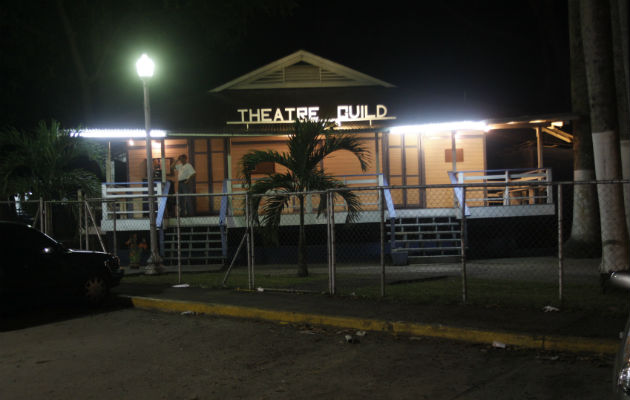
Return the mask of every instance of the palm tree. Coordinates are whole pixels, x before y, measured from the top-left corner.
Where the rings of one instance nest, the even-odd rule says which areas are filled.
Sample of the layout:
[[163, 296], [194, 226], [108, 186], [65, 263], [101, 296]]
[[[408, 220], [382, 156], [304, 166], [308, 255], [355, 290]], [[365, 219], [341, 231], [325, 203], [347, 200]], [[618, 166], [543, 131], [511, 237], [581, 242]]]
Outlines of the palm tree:
[[[581, 27], [589, 100], [596, 180], [617, 180], [622, 177], [617, 112], [617, 104], [614, 75], [609, 2], [593, 0], [580, 0], [580, 9]], [[623, 195], [621, 185], [599, 184], [597, 189], [598, 193], [601, 226], [602, 258], [599, 271], [604, 275], [614, 271], [626, 270], [629, 266], [628, 258], [629, 254], [628, 233], [626, 225]]]
[[[274, 232], [278, 229], [283, 209], [288, 205], [292, 194], [296, 195], [299, 201], [298, 272], [298, 276], [308, 276], [304, 222], [304, 200], [307, 192], [347, 188], [345, 184], [325, 172], [320, 165], [322, 160], [333, 153], [342, 150], [350, 151], [358, 159], [362, 172], [368, 168], [369, 152], [354, 135], [334, 131], [328, 121], [307, 121], [296, 121], [289, 135], [286, 152], [252, 150], [245, 154], [241, 162], [242, 170], [251, 198], [252, 221], [259, 224], [258, 211], [260, 206], [262, 213], [262, 224]], [[361, 209], [359, 198], [349, 190], [339, 190], [334, 193], [340, 196], [346, 203], [348, 212], [346, 222], [355, 222]], [[252, 183], [251, 175], [258, 164], [272, 162], [286, 168], [286, 172], [273, 173]], [[326, 195], [320, 195], [318, 214], [326, 209]], [[264, 193], [265, 201], [261, 204]]]
[[59, 122], [52, 121], [49, 127], [41, 121], [35, 130], [21, 132], [14, 128], [8, 128], [0, 133], [0, 194], [4, 200], [15, 195], [37, 198], [41, 197], [47, 200], [59, 200], [76, 198], [77, 190], [80, 189], [89, 196], [96, 196], [100, 191], [100, 183], [95, 173], [84, 169], [88, 164], [95, 161], [100, 165], [102, 158], [95, 145], [86, 142], [69, 131], [61, 129]]
[[[573, 146], [574, 166], [574, 182], [595, 180], [595, 173], [588, 93], [581, 29], [580, 5], [578, 0], [568, 0], [568, 11], [570, 54], [571, 98], [573, 112], [579, 115], [579, 120], [575, 122], [573, 128], [574, 142]], [[564, 244], [565, 254], [571, 257], [593, 257], [601, 254], [601, 247], [597, 192], [596, 185], [576, 184], [573, 187], [573, 214], [570, 239]]]

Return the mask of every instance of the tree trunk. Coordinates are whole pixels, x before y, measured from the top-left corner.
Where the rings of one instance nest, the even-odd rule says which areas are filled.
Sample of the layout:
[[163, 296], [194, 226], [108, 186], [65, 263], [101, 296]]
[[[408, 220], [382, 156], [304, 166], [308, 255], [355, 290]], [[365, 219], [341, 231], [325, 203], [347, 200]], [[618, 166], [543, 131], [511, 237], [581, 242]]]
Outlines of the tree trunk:
[[304, 195], [299, 195], [299, 207], [300, 213], [299, 226], [298, 249], [298, 270], [297, 275], [301, 277], [308, 276], [308, 269], [306, 261], [306, 245], [305, 238], [304, 215]]
[[[579, 0], [569, 0], [568, 8], [569, 16], [570, 60], [572, 109], [574, 113], [578, 114], [580, 119], [575, 122], [573, 131], [574, 141], [573, 145], [574, 161], [574, 182], [595, 181], [592, 138], [590, 125], [588, 95], [584, 57], [580, 27]], [[601, 253], [600, 232], [596, 185], [576, 184], [573, 189], [573, 214], [571, 236], [564, 246], [565, 254], [570, 257], [598, 257]]]
[[[580, 0], [581, 31], [583, 42], [589, 99], [596, 176], [597, 180], [615, 180], [621, 178], [621, 169], [615, 87], [612, 54], [612, 42], [610, 26], [610, 12], [608, 2], [599, 0]], [[601, 226], [602, 254], [600, 273], [605, 274], [609, 272], [628, 269], [628, 233], [626, 228], [623, 195], [621, 185], [615, 184], [598, 184], [598, 192]]]
[[[628, 0], [611, 0], [611, 19], [615, 85], [617, 97], [617, 106], [619, 125], [619, 130], [621, 157], [622, 179], [630, 179], [630, 104], [628, 75], [628, 14]], [[626, 226], [628, 231], [630, 231], [630, 183], [624, 186], [624, 199], [626, 218]]]

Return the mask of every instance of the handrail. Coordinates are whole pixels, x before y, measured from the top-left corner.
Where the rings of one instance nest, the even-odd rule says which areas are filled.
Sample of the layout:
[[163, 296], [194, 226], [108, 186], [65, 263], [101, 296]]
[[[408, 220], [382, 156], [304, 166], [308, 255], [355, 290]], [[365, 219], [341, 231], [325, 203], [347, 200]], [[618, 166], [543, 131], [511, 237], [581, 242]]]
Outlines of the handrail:
[[385, 186], [383, 191], [388, 211], [389, 218], [390, 222], [390, 250], [397, 247], [396, 240], [396, 236], [395, 223], [396, 213], [394, 204], [388, 182], [384, 174], [380, 174], [380, 178], [382, 181], [382, 186]]
[[[159, 229], [160, 228], [162, 227], [163, 219], [167, 203], [168, 197], [166, 196], [162, 196], [159, 200], [158, 211], [156, 221], [156, 225]], [[163, 193], [162, 194], [166, 193], [167, 194], [167, 196], [170, 191], [171, 182], [167, 181], [164, 187]]]
[[220, 206], [219, 223], [221, 225], [225, 225], [226, 221], [227, 214], [228, 196], [228, 181], [227, 179], [223, 181], [222, 188], [223, 195], [221, 198]]
[[384, 175], [385, 174], [379, 174], [382, 178], [382, 184], [385, 188], [384, 190], [384, 194], [388, 211], [388, 214], [390, 218], [396, 218], [396, 213], [393, 200], [391, 194], [391, 192], [389, 188], [389, 185]]
[[[454, 186], [453, 189], [456, 198], [459, 204], [460, 208], [464, 207], [464, 212], [466, 216], [470, 215], [470, 211], [468, 206], [464, 201], [464, 190], [466, 189], [461, 186]], [[450, 171], [448, 172], [450, 180], [453, 185], [457, 185], [459, 183], [457, 178], [455, 174]]]
[[548, 170], [548, 168], [509, 168], [505, 169], [500, 169], [478, 170], [473, 170], [451, 171], [448, 172], [464, 172], [471, 173], [482, 172], [486, 173], [491, 172], [495, 172], [516, 171], [531, 171], [544, 170]]
[[[473, 198], [467, 196], [466, 207], [469, 202], [473, 201], [493, 202], [500, 201], [502, 205], [510, 205], [512, 200], [521, 201], [527, 199], [530, 203], [536, 199], [544, 199], [547, 204], [553, 203], [552, 192], [548, 186], [545, 195], [540, 196], [532, 192], [532, 185], [527, 190], [531, 192], [525, 196], [520, 195], [514, 196], [515, 193], [523, 192], [524, 187], [518, 185], [518, 183], [527, 184], [536, 181], [542, 184], [546, 182], [551, 182], [551, 169], [547, 168], [518, 168], [516, 169], [474, 170], [456, 171], [448, 171], [447, 173], [453, 185], [466, 183], [466, 181], [477, 181], [481, 180], [485, 182], [492, 181], [506, 183], [498, 197], [490, 197], [486, 194], [487, 188], [477, 190], [483, 190], [485, 195], [481, 198]], [[454, 187], [453, 189], [456, 198], [461, 205], [465, 188], [459, 187]], [[481, 175], [470, 175], [470, 174], [481, 173]], [[502, 188], [503, 184], [497, 187], [497, 189]], [[468, 215], [468, 208], [466, 212]]]

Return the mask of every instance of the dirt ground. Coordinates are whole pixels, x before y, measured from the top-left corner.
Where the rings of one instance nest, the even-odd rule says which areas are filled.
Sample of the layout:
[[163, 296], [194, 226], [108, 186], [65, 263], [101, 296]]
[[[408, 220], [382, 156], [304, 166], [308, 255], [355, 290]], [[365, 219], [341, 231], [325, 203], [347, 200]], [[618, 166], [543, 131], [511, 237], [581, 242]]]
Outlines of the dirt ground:
[[[606, 399], [611, 389], [612, 357], [548, 353], [409, 337], [396, 337], [368, 332], [362, 337], [353, 332], [320, 327], [281, 325], [261, 322], [194, 315], [169, 314], [131, 309], [112, 308], [96, 314], [57, 313], [53, 310], [31, 311], [7, 317], [0, 332], [0, 399], [335, 399], [598, 399]], [[347, 341], [345, 335], [351, 335], [353, 344]]]

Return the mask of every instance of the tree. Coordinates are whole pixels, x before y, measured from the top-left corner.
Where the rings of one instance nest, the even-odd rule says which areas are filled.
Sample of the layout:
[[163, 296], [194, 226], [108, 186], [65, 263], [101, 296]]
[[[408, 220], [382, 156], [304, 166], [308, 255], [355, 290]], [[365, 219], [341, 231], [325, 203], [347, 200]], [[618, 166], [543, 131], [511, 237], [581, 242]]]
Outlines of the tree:
[[[611, 19], [614, 69], [615, 79], [615, 85], [617, 97], [617, 107], [619, 126], [619, 133], [621, 156], [622, 176], [624, 180], [630, 179], [630, 101], [628, 67], [628, 0], [611, 0]], [[626, 217], [626, 227], [630, 232], [630, 185], [624, 185], [624, 198]]]
[[82, 138], [74, 136], [72, 132], [61, 129], [59, 122], [52, 121], [49, 126], [42, 122], [34, 130], [22, 132], [14, 128], [9, 128], [0, 133], [0, 193], [3, 199], [16, 195], [52, 200], [75, 199], [79, 188], [90, 197], [100, 194], [100, 182], [95, 173], [87, 170], [87, 165], [94, 162], [100, 164], [102, 157], [94, 145], [86, 142]]
[[[252, 221], [259, 223], [259, 207], [262, 212], [262, 224], [277, 233], [283, 209], [288, 206], [292, 194], [298, 197], [299, 203], [298, 276], [308, 276], [304, 222], [304, 203], [307, 192], [314, 191], [325, 191], [331, 189], [346, 189], [346, 185], [325, 172], [320, 164], [326, 157], [338, 151], [346, 150], [358, 159], [362, 172], [367, 169], [369, 158], [368, 151], [354, 135], [334, 131], [327, 121], [296, 121], [289, 135], [286, 152], [252, 150], [244, 155], [241, 162], [241, 168], [251, 199]], [[334, 193], [345, 201], [348, 210], [346, 222], [350, 223], [355, 221], [361, 208], [359, 198], [349, 190], [339, 190]], [[252, 182], [252, 173], [258, 164], [269, 162], [275, 163], [285, 168], [285, 172], [271, 173], [261, 179]], [[327, 203], [325, 195], [320, 195], [318, 214], [325, 210]]]
[[[597, 0], [580, 0], [581, 31], [583, 43], [590, 109], [590, 114], [594, 153], [596, 180], [616, 180], [621, 178], [621, 163], [618, 128], [617, 109], [613, 61], [609, 2]], [[613, 184], [598, 184], [598, 193], [601, 225], [602, 257], [599, 273], [605, 274], [609, 272], [628, 269], [628, 233], [626, 228], [623, 195], [621, 185]]]
[[[589, 113], [588, 93], [581, 32], [579, 6], [579, 0], [569, 0], [568, 9], [570, 52], [571, 92], [572, 110], [579, 115], [579, 120], [575, 123], [573, 131], [574, 141], [573, 147], [574, 161], [574, 182], [593, 181], [595, 177], [591, 131]], [[600, 233], [596, 187], [592, 185], [582, 184], [575, 184], [573, 194], [573, 219], [570, 239], [565, 243], [566, 254], [575, 257], [586, 256], [597, 256], [600, 252]]]

